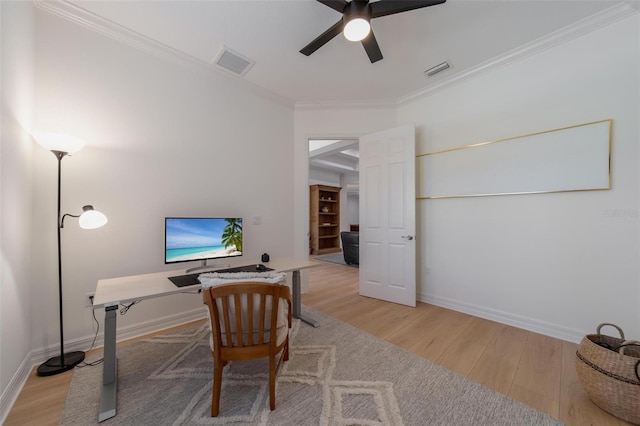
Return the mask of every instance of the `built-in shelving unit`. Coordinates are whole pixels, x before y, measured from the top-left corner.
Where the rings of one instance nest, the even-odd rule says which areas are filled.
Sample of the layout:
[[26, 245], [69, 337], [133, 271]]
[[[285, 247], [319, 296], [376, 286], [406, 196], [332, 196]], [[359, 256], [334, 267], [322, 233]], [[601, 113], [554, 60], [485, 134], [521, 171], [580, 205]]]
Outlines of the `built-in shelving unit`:
[[340, 199], [339, 197], [341, 188], [323, 185], [310, 185], [310, 253], [316, 255], [336, 252], [340, 252]]

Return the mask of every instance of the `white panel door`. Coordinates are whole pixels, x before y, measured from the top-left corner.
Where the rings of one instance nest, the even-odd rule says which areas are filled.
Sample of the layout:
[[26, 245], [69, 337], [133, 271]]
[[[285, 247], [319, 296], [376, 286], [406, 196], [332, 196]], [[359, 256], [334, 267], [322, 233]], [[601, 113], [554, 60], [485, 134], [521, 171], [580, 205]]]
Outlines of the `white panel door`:
[[360, 138], [360, 249], [359, 291], [361, 295], [380, 299], [410, 306], [416, 306], [415, 235], [415, 132], [413, 124], [366, 135]]

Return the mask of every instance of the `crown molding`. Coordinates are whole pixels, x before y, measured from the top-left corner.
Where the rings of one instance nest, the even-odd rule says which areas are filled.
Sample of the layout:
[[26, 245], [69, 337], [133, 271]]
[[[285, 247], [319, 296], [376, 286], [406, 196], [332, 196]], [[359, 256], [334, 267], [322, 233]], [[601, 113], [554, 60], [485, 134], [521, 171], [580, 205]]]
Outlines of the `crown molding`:
[[225, 83], [234, 84], [247, 90], [258, 96], [268, 99], [291, 109], [295, 106], [293, 101], [248, 81], [219, 69], [214, 65], [178, 50], [93, 13], [87, 10], [63, 0], [33, 0], [34, 5], [39, 9], [74, 23], [134, 48], [179, 65], [186, 65], [205, 71], [225, 80]]
[[401, 105], [415, 100], [421, 97], [451, 86], [462, 83], [526, 58], [604, 27], [638, 13], [640, 6], [640, 2], [630, 0], [612, 6], [598, 13], [563, 28], [482, 63], [472, 68], [453, 74], [448, 77], [398, 99], [397, 104]]
[[391, 100], [309, 101], [293, 101], [239, 77], [220, 70], [212, 64], [201, 60], [99, 16], [64, 0], [33, 0], [35, 7], [147, 53], [181, 65], [189, 65], [216, 75], [257, 95], [296, 110], [368, 109], [382, 109], [395, 108], [437, 91], [475, 78], [591, 32], [638, 13], [640, 9], [640, 3], [636, 0], [627, 0], [616, 4], [598, 13], [482, 63], [474, 67], [448, 76], [407, 95]]
[[372, 100], [368, 101], [321, 101], [315, 102], [311, 101], [305, 102], [295, 102], [295, 110], [327, 110], [342, 109], [340, 110], [349, 109], [383, 109], [396, 108], [398, 105], [397, 101], [393, 100]]
[[394, 108], [435, 92], [473, 79], [487, 73], [534, 55], [543, 51], [599, 29], [618, 21], [638, 13], [640, 8], [640, 2], [635, 0], [627, 0], [616, 4], [600, 12], [554, 32], [470, 68], [450, 75], [409, 94], [394, 100], [348, 101], [304, 102], [295, 102], [295, 110], [363, 109]]

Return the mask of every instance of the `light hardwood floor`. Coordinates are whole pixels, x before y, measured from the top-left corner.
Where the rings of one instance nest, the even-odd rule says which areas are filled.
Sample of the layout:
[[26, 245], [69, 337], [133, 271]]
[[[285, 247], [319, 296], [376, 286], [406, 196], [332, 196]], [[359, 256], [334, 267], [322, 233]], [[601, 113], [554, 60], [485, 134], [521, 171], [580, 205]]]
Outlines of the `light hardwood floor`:
[[[322, 266], [309, 270], [310, 282], [309, 292], [303, 295], [302, 300], [305, 305], [357, 327], [508, 396], [559, 419], [567, 425], [629, 425], [596, 407], [588, 398], [577, 379], [574, 362], [577, 345], [523, 330], [420, 302], [416, 309], [358, 296], [358, 269], [324, 262]], [[11, 411], [5, 425], [57, 425], [61, 418], [72, 372], [50, 377], [38, 377], [32, 374]], [[119, 344], [129, 344], [140, 339]]]

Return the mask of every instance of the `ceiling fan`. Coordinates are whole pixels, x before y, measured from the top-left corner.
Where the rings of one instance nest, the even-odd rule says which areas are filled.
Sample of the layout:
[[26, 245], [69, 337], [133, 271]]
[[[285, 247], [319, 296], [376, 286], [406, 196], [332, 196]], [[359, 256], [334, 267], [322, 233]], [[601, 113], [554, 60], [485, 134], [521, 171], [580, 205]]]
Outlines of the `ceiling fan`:
[[370, 20], [375, 18], [444, 3], [447, 0], [381, 0], [374, 2], [367, 0], [353, 0], [349, 2], [345, 0], [316, 0], [321, 3], [343, 14], [342, 19], [335, 24], [303, 48], [300, 53], [309, 56], [340, 33], [344, 32], [345, 37], [351, 41], [361, 41], [372, 64], [384, 58], [370, 26]]

